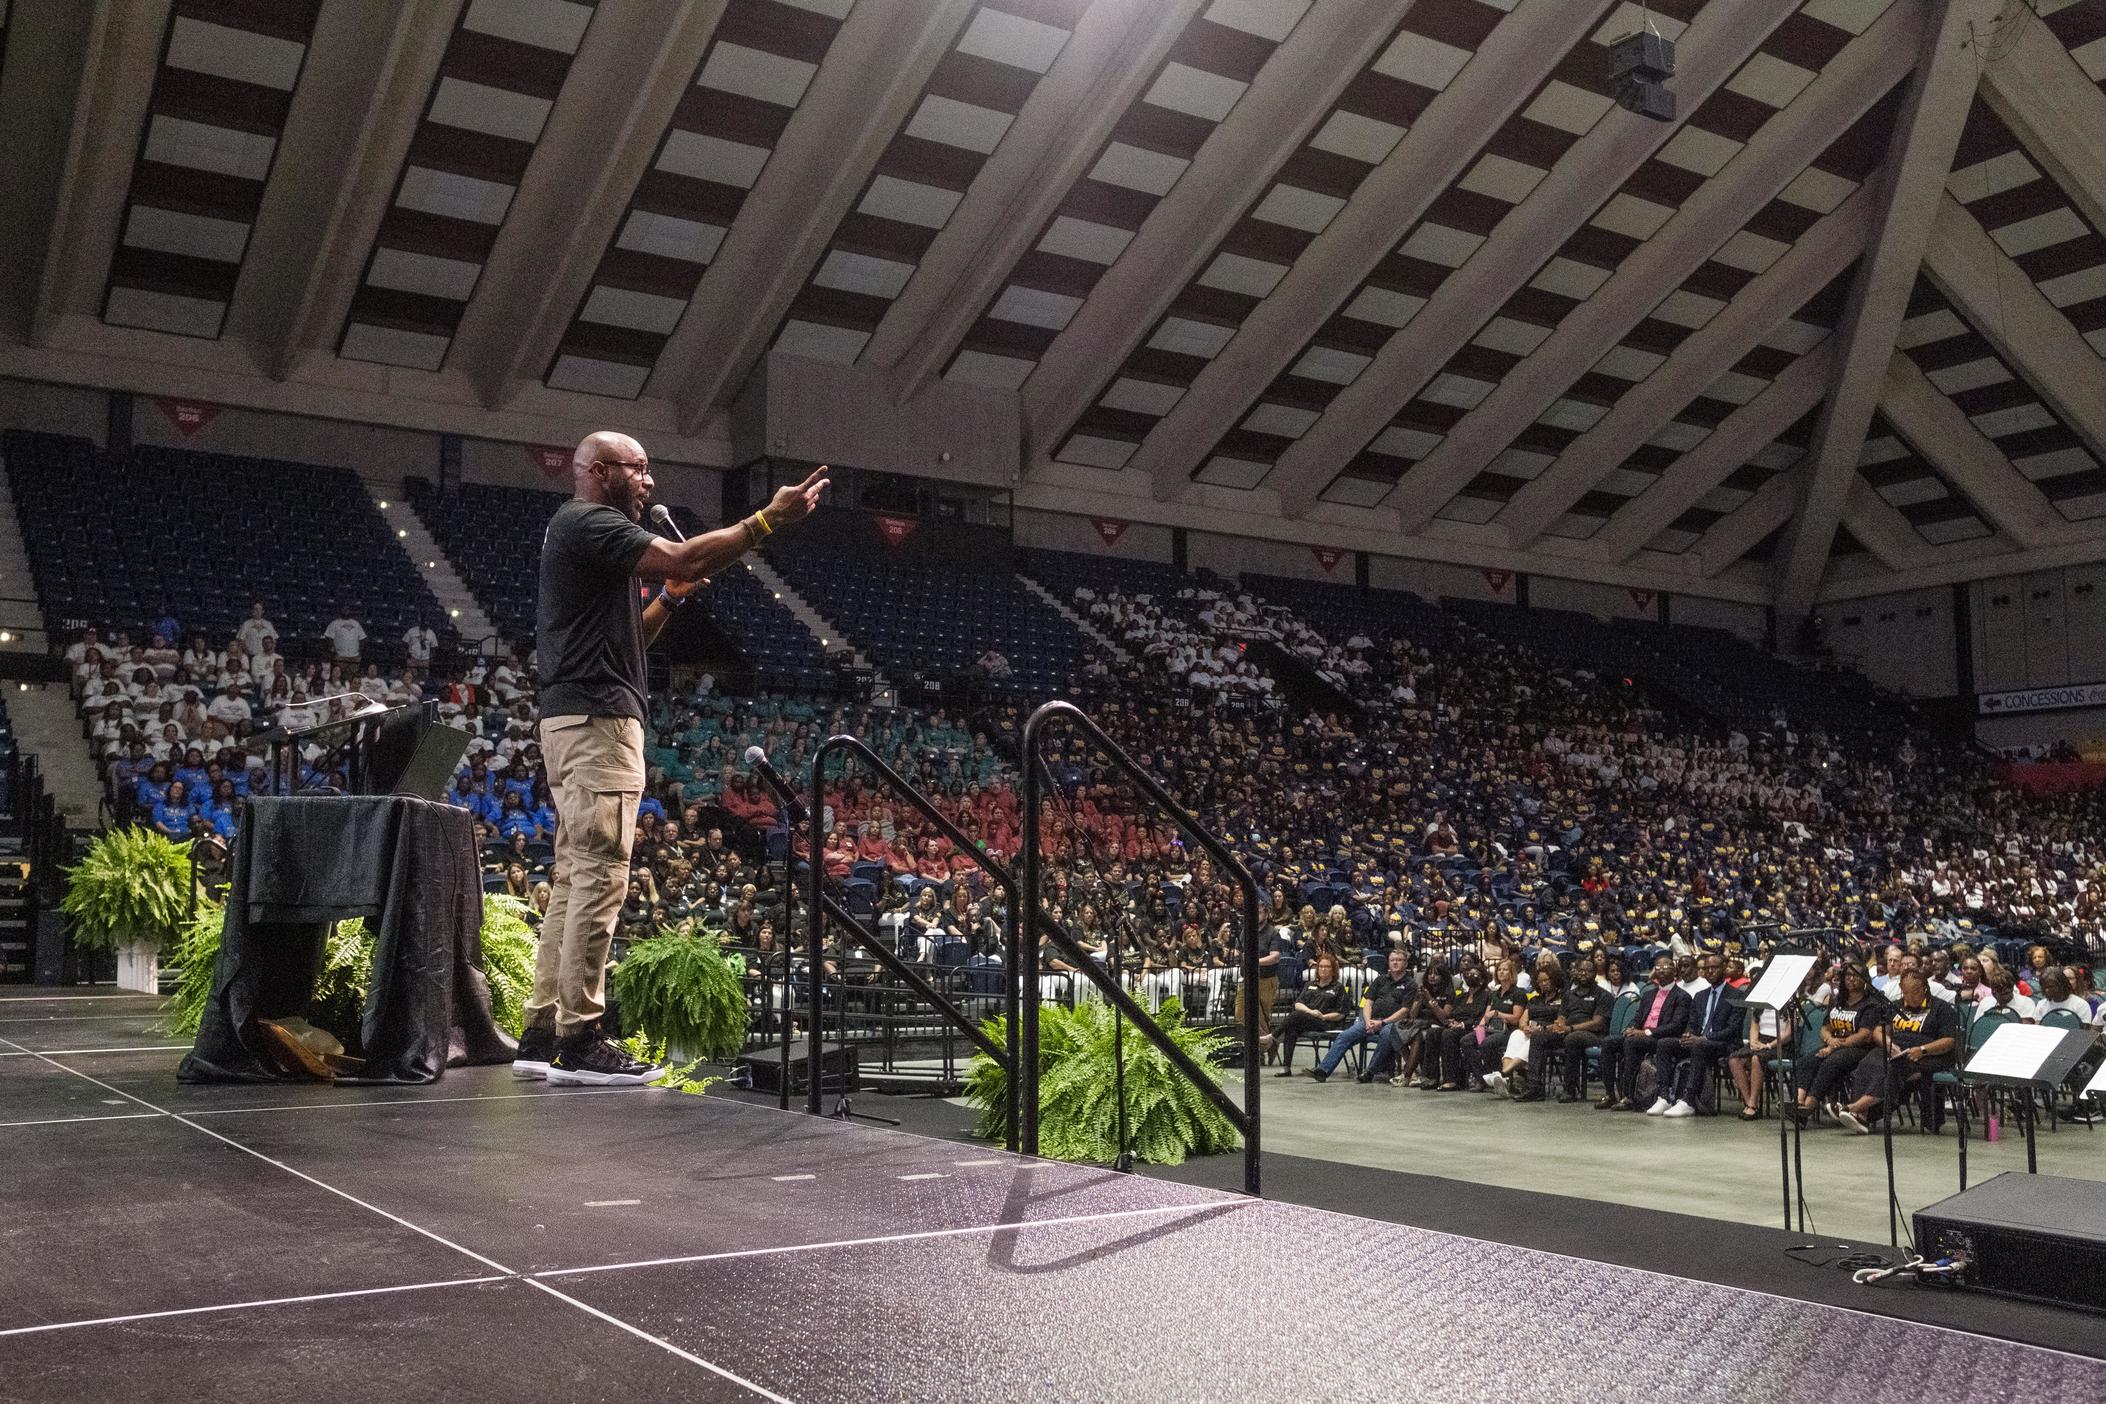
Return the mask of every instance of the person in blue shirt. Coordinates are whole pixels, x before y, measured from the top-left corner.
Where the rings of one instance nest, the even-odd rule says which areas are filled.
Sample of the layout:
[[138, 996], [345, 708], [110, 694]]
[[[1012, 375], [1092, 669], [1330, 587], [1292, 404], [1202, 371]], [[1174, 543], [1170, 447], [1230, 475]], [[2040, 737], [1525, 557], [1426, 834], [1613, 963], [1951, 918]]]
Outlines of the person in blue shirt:
[[189, 837], [192, 808], [186, 788], [181, 781], [172, 781], [168, 785], [161, 798], [151, 809], [151, 823], [153, 828], [165, 836], [179, 841]]
[[542, 836], [552, 840], [557, 825], [557, 814], [545, 780], [537, 778], [528, 807]]
[[155, 762], [144, 776], [135, 782], [134, 795], [141, 808], [150, 812], [164, 801], [169, 787], [168, 767], [162, 762]]
[[542, 837], [535, 819], [516, 792], [507, 790], [496, 826], [500, 836], [509, 841], [516, 835], [524, 834], [530, 841]]
[[207, 820], [218, 835], [231, 841], [235, 836], [238, 826], [240, 802], [231, 780], [222, 779], [209, 792], [209, 796], [197, 811], [199, 816]]
[[191, 793], [210, 793], [210, 781], [201, 748], [191, 747], [182, 759], [182, 763], [172, 771], [172, 778], [181, 781]]
[[499, 808], [486, 790], [478, 789], [470, 773], [462, 772], [457, 775], [454, 788], [448, 798], [450, 802], [468, 810], [477, 818], [494, 825], [500, 817]]

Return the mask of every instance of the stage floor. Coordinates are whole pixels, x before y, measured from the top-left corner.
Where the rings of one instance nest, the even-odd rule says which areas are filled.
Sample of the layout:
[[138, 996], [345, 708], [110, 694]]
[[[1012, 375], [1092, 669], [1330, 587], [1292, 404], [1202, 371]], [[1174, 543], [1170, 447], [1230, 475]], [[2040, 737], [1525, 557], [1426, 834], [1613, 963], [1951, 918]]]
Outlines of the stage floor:
[[1325, 1396], [1345, 1387], [1389, 1398], [1482, 1398], [1556, 1390], [1601, 1399], [1922, 1399], [1933, 1367], [1938, 1395], [1981, 1400], [2106, 1395], [2106, 1362], [1619, 1266], [757, 1107], [720, 1096], [552, 1089], [489, 1068], [457, 1072], [432, 1089], [185, 1088], [172, 1079], [178, 1052], [152, 1033], [150, 1000], [0, 997], [0, 1400], [174, 1400], [373, 1396], [404, 1400], [1185, 1400]]

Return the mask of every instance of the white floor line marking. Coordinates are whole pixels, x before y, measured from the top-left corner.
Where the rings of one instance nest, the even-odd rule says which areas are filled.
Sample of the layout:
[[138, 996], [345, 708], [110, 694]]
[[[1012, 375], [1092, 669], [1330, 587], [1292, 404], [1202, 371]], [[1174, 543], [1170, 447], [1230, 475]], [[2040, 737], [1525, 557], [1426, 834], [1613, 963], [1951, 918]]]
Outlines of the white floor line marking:
[[999, 1158], [975, 1159], [959, 1160], [952, 1162], [954, 1166], [963, 1167], [978, 1167], [999, 1165], [1004, 1162]]
[[153, 1051], [189, 1051], [192, 1045], [184, 1044], [171, 1044], [123, 1047], [79, 1048], [48, 1050], [34, 1050], [15, 1044], [18, 1052], [0, 1053], [0, 1058], [23, 1057], [54, 1057], [68, 1055], [102, 1054]]
[[924, 1172], [926, 1173], [905, 1174], [895, 1177], [901, 1181], [917, 1181], [947, 1178], [945, 1174], [938, 1172]]
[[[306, 1173], [218, 1133], [189, 1118], [167, 1110], [64, 1064], [52, 1062], [54, 1067], [206, 1135], [446, 1247], [495, 1269], [503, 1277], [482, 1279], [490, 1282], [515, 1277], [550, 1295], [778, 1404], [794, 1403], [700, 1357], [679, 1348], [530, 1277]], [[0, 1037], [0, 1043], [51, 1062], [47, 1056]]]
[[93, 1115], [7, 1122], [0, 1122], [0, 1129], [19, 1127], [42, 1126], [83, 1122], [102, 1122], [129, 1119], [153, 1119], [164, 1114], [156, 1111], [152, 1112]]
[[506, 1277], [491, 1275], [375, 1288], [350, 1290], [192, 1307], [46, 1324], [0, 1330], [0, 1337], [6, 1337], [175, 1317], [216, 1313], [462, 1286], [508, 1281]]
[[606, 1322], [681, 1359], [703, 1368], [776, 1404], [794, 1404], [794, 1402], [728, 1370], [544, 1283], [530, 1278], [524, 1278], [529, 1285]]
[[134, 1020], [151, 1015], [159, 1011], [141, 1011], [135, 1014], [90, 1015], [54, 1014], [35, 1016], [12, 1016], [0, 1017], [0, 1023], [8, 1024], [19, 1023], [42, 1023], [59, 1021], [74, 1022]]
[[641, 1199], [629, 1198], [598, 1201], [589, 1201], [583, 1202], [583, 1207], [624, 1207], [641, 1205]]
[[144, 999], [160, 1000], [161, 996], [136, 993], [85, 995], [19, 996], [0, 997], [0, 1004], [13, 1003], [55, 1003], [101, 1001], [127, 999], [137, 1000]]
[[[168, 1110], [66, 1065], [52, 1062], [53, 1066], [175, 1121], [356, 1205], [366, 1209], [445, 1247], [450, 1248], [506, 1275], [515, 1275], [515, 1271], [498, 1262], [295, 1168], [227, 1137], [185, 1116]], [[24, 1049], [23, 1052], [51, 1062], [49, 1055]], [[20, 1050], [20, 1045], [0, 1037], [0, 1041]]]
[[667, 1266], [781, 1254], [813, 1252], [829, 1249], [905, 1242], [1027, 1229], [1038, 1229], [1163, 1214], [1194, 1214], [1222, 1208], [1239, 1208], [1265, 1201], [1236, 1199], [1104, 1212], [1020, 1222], [1008, 1222], [862, 1238], [698, 1254], [628, 1262], [548, 1270], [532, 1274], [533, 1278], [565, 1277], [649, 1267]]
[[362, 1100], [345, 1099], [333, 1101], [194, 1110], [186, 1114], [194, 1116], [234, 1116], [273, 1112], [360, 1109], [387, 1106], [415, 1106], [482, 1101], [530, 1099], [565, 1099], [582, 1096], [617, 1095], [633, 1089], [611, 1088], [607, 1089], [569, 1089], [559, 1092], [504, 1094], [488, 1094], [438, 1098], [416, 1097], [387, 1097]]
[[769, 1178], [775, 1182], [811, 1181], [817, 1178], [815, 1174], [809, 1173], [773, 1175]]

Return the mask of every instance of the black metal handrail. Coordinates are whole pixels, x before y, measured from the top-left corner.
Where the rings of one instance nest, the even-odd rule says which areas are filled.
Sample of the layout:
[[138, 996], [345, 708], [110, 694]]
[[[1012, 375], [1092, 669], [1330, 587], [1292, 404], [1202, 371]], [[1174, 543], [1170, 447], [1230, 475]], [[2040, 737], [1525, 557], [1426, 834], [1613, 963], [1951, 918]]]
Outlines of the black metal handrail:
[[[1248, 870], [1144, 769], [1073, 703], [1055, 700], [1038, 707], [1024, 724], [1021, 747], [1022, 873], [1025, 907], [1024, 931], [1045, 934], [1137, 1029], [1234, 1124], [1244, 1139], [1246, 1193], [1260, 1195], [1260, 1050], [1258, 886]], [[1115, 973], [1108, 972], [1042, 909], [1039, 789], [1047, 768], [1040, 759], [1039, 742], [1046, 725], [1064, 719], [1110, 757], [1114, 766], [1174, 821], [1243, 891], [1245, 928], [1242, 942], [1243, 1020], [1245, 1104], [1239, 1108], [1209, 1071], [1189, 1057], [1125, 991]], [[1037, 1155], [1036, 1086], [1038, 1043], [1038, 1001], [1033, 998], [1026, 1013], [1022, 1056], [1033, 1072], [1032, 1119], [1023, 1152]]]
[[[824, 929], [828, 917], [861, 934], [861, 925], [824, 890], [824, 787], [827, 762], [835, 753], [848, 752], [863, 762], [896, 795], [910, 804], [990, 877], [1004, 895], [1006, 1048], [997, 1046], [977, 1024], [879, 941], [869, 941], [867, 949], [877, 962], [916, 991], [1005, 1070], [1005, 1146], [1013, 1152], [1025, 1145], [1025, 1127], [1036, 1141], [1036, 1063], [1024, 1064], [1020, 1055], [1022, 961], [1017, 883], [1007, 871], [985, 855], [947, 816], [857, 737], [838, 733], [819, 746], [811, 762], [808, 816], [809, 1027], [808, 1112], [820, 1113], [824, 1004]], [[784, 862], [795, 866], [794, 845], [786, 844]], [[1021, 1083], [1027, 1065], [1032, 1075], [1028, 1097]], [[1028, 1003], [1035, 1015], [1036, 997]]]

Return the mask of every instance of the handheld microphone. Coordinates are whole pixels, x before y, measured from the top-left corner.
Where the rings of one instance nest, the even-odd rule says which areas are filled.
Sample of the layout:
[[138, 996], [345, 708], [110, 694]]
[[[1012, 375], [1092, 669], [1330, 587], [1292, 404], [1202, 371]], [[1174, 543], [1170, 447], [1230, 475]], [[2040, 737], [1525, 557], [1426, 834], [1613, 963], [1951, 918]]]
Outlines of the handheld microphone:
[[793, 824], [803, 824], [807, 818], [807, 811], [794, 790], [768, 759], [764, 749], [758, 745], [751, 745], [743, 755], [747, 766], [764, 781], [781, 803]]
[[649, 514], [654, 524], [677, 541], [686, 541], [685, 536], [674, 520], [669, 508], [663, 503], [653, 504]]

